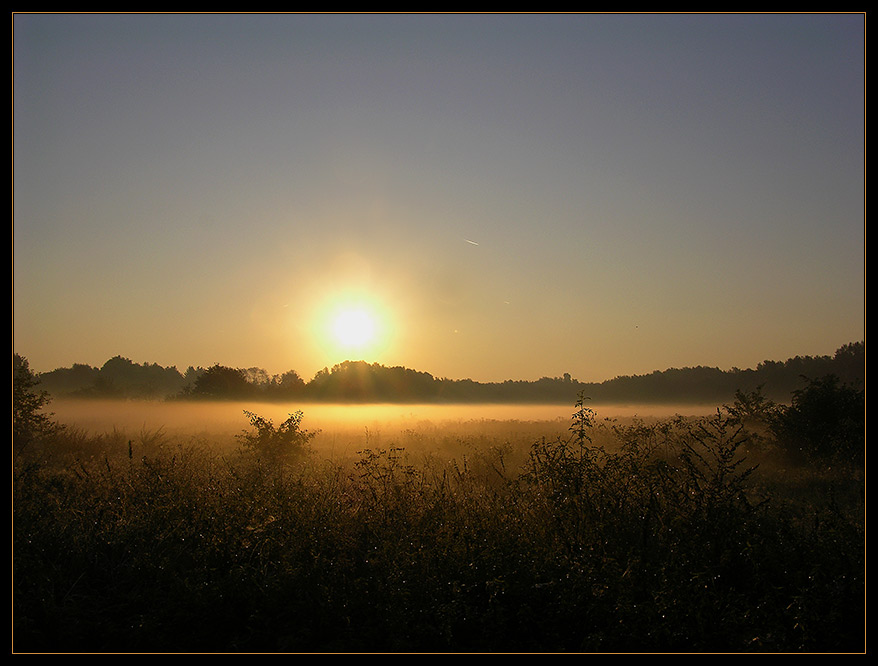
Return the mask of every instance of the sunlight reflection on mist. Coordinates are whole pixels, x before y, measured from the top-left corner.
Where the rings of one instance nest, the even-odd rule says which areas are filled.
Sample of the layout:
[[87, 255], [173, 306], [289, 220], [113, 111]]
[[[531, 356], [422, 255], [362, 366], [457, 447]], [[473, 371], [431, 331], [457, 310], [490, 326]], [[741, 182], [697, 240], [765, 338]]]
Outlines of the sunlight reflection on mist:
[[[97, 433], [115, 430], [133, 431], [162, 429], [169, 434], [237, 433], [248, 425], [242, 411], [247, 410], [277, 421], [283, 421], [288, 414], [300, 409], [304, 412], [303, 428], [327, 431], [383, 427], [402, 430], [427, 423], [437, 426], [486, 421], [519, 422], [556, 422], [564, 426], [574, 412], [574, 405], [486, 404], [464, 404], [444, 405], [422, 404], [354, 404], [224, 402], [181, 402], [56, 400], [49, 405], [56, 421]], [[600, 418], [663, 418], [678, 415], [705, 415], [715, 412], [716, 406], [695, 405], [597, 405], [591, 405]]]

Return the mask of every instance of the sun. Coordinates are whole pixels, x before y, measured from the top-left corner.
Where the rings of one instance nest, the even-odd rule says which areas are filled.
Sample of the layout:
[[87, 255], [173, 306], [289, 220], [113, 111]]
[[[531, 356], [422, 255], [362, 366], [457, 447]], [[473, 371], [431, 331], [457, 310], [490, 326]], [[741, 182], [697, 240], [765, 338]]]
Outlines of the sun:
[[388, 312], [374, 295], [361, 293], [346, 293], [324, 300], [319, 317], [318, 342], [331, 357], [346, 356], [364, 360], [368, 359], [375, 360], [386, 350], [390, 338], [391, 318]]
[[376, 341], [377, 324], [375, 315], [366, 308], [358, 306], [346, 306], [339, 309], [334, 315], [331, 322], [331, 329], [333, 338], [338, 346], [347, 349], [361, 349]]

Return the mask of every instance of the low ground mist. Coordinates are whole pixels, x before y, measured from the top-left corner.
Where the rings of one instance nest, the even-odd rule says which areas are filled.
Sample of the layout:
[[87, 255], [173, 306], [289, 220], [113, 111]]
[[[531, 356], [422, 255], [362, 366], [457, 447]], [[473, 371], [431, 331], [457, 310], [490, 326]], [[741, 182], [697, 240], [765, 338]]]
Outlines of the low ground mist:
[[[553, 439], [568, 433], [573, 405], [470, 404], [439, 405], [429, 404], [354, 404], [292, 403], [286, 404], [224, 401], [176, 402], [117, 400], [83, 400], [63, 399], [52, 402], [51, 409], [58, 422], [90, 436], [116, 434], [116, 440], [154, 438], [158, 433], [164, 440], [176, 442], [197, 441], [219, 451], [238, 446], [236, 436], [249, 427], [245, 411], [255, 413], [278, 424], [299, 409], [304, 413], [303, 430], [319, 431], [310, 446], [318, 456], [335, 460], [347, 459], [367, 448], [401, 447], [414, 456], [434, 455], [456, 457], [501, 443], [522, 451], [541, 438]], [[629, 420], [636, 418], [648, 421], [670, 418], [676, 415], [701, 416], [715, 412], [715, 408], [699, 405], [594, 405], [599, 419]]]

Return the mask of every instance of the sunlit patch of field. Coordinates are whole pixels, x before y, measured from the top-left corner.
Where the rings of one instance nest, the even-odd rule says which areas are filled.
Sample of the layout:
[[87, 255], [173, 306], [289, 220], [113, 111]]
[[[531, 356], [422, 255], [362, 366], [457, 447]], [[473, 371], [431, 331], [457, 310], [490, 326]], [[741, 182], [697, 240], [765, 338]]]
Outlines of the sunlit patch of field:
[[[336, 460], [348, 459], [367, 448], [404, 448], [413, 459], [428, 456], [459, 458], [500, 445], [509, 451], [525, 451], [540, 438], [554, 439], [568, 434], [573, 405], [469, 404], [442, 405], [420, 404], [353, 404], [218, 402], [176, 402], [60, 399], [52, 402], [51, 409], [57, 421], [89, 435], [115, 433], [120, 440], [158, 434], [169, 440], [196, 440], [220, 451], [237, 446], [236, 436], [249, 427], [244, 411], [255, 413], [279, 424], [291, 413], [301, 409], [304, 414], [303, 429], [320, 433], [311, 441], [311, 448], [318, 457]], [[694, 405], [595, 405], [598, 418], [626, 421], [636, 418], [651, 421], [679, 415], [696, 416], [712, 413], [716, 408]]]

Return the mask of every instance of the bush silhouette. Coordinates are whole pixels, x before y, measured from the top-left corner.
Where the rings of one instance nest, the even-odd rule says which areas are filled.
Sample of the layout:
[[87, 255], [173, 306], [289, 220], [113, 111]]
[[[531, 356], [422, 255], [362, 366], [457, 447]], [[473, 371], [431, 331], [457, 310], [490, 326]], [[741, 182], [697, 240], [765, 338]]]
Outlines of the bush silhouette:
[[862, 463], [865, 456], [865, 393], [847, 384], [842, 384], [836, 376], [828, 375], [817, 379], [808, 379], [805, 387], [793, 392], [791, 406], [783, 410], [775, 417], [773, 429], [780, 443], [788, 448], [801, 452], [807, 457], [822, 462], [848, 462], [854, 464]]
[[283, 423], [275, 427], [272, 421], [249, 411], [244, 410], [244, 414], [249, 418], [253, 431], [243, 431], [238, 437], [247, 448], [264, 458], [273, 461], [278, 461], [284, 458], [294, 458], [300, 456], [306, 452], [310, 441], [320, 432], [301, 430], [301, 423], [304, 415], [301, 410], [292, 413]]

